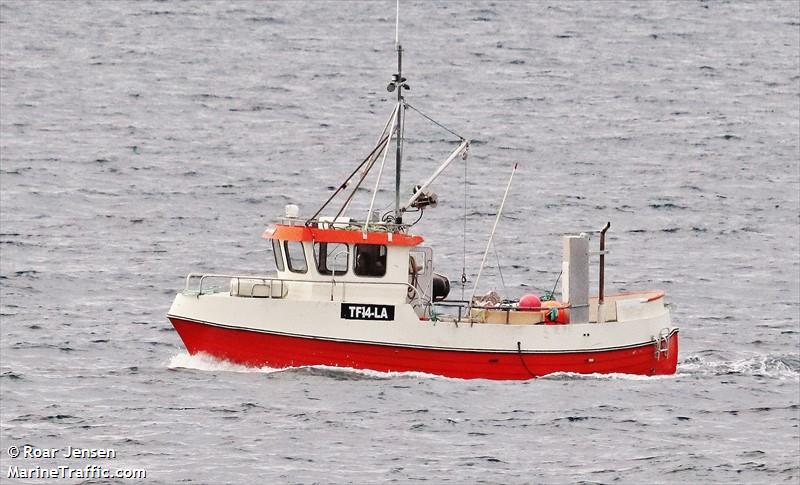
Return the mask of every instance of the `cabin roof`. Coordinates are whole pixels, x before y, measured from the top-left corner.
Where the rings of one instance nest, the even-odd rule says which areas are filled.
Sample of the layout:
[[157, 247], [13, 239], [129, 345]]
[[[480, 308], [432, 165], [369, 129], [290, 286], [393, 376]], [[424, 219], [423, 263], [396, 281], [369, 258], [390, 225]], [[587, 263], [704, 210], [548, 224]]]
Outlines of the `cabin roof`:
[[324, 229], [316, 227], [282, 225], [283, 224], [275, 224], [267, 227], [261, 237], [270, 240], [276, 239], [290, 241], [307, 241], [352, 244], [369, 244], [395, 246], [417, 246], [425, 240], [420, 236], [397, 232], [393, 233], [381, 231], [368, 231], [365, 236], [361, 230], [334, 228], [328, 228]]

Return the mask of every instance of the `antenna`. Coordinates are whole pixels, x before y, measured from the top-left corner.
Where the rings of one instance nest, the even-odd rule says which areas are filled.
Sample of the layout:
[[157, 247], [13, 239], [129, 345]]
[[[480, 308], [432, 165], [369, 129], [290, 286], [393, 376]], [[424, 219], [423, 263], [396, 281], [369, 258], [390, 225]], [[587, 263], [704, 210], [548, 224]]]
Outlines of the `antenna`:
[[402, 213], [400, 205], [400, 188], [402, 156], [404, 117], [405, 106], [402, 91], [410, 89], [406, 82], [406, 78], [402, 77], [402, 47], [399, 42], [399, 0], [396, 1], [396, 31], [397, 73], [393, 75], [392, 80], [386, 88], [390, 92], [397, 90], [397, 120], [395, 126], [396, 152], [395, 199], [394, 223], [398, 225], [402, 224]]

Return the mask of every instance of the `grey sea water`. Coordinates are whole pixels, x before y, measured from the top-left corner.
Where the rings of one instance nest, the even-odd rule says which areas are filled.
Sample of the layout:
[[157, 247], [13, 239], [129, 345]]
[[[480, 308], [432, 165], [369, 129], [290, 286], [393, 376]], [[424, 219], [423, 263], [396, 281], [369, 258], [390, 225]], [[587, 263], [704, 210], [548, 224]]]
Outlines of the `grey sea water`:
[[[392, 107], [385, 86], [394, 70], [394, 2], [242, 2], [2, 1], [0, 10], [0, 483], [54, 483], [7, 478], [9, 466], [86, 466], [87, 460], [11, 458], [9, 446], [113, 448], [118, 457], [87, 463], [146, 470], [148, 478], [114, 483], [766, 483], [798, 483], [800, 468], [800, 6], [797, 1], [499, 2], [402, 2], [400, 26], [410, 103], [474, 140], [468, 164], [467, 274], [473, 281], [512, 163], [521, 163], [496, 239], [503, 279], [492, 264], [482, 287], [514, 295], [551, 288], [559, 272], [560, 233], [598, 229], [611, 220], [607, 274], [610, 291], [662, 288], [677, 307], [673, 318], [682, 331], [678, 375], [659, 378], [557, 375], [526, 382], [461, 381], [414, 374], [391, 375], [324, 368], [250, 369], [187, 354], [164, 314], [190, 271], [259, 273], [271, 270], [261, 231], [294, 202], [308, 215], [369, 150]], [[435, 251], [437, 269], [457, 281], [463, 265], [464, 164], [458, 163], [435, 185], [441, 201], [416, 227]], [[405, 187], [424, 179], [454, 146], [452, 136], [409, 112]], [[109, 483], [76, 479], [60, 483]]]

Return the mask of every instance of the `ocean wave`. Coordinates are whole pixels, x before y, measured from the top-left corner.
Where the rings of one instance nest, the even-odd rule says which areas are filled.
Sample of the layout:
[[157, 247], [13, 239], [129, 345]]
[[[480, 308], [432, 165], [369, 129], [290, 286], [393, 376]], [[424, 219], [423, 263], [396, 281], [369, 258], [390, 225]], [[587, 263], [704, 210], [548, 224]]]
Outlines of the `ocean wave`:
[[547, 380], [619, 380], [642, 381], [665, 379], [674, 379], [676, 375], [658, 375], [652, 376], [635, 374], [615, 373], [592, 373], [586, 374], [570, 372], [555, 372], [541, 377], [538, 379]]
[[738, 360], [728, 361], [711, 360], [695, 354], [684, 359], [678, 365], [678, 375], [735, 375], [765, 377], [781, 379], [800, 379], [800, 360], [797, 356], [779, 355], [758, 355]]

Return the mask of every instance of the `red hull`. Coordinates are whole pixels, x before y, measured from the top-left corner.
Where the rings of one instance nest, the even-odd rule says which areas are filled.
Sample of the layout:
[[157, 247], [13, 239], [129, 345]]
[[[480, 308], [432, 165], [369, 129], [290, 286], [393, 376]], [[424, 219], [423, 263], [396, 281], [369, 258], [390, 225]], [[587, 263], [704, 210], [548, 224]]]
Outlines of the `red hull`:
[[588, 373], [618, 373], [648, 375], [675, 374], [678, 352], [678, 334], [676, 330], [669, 338], [669, 352], [656, 359], [655, 343], [648, 343], [638, 347], [589, 352], [553, 353], [482, 352], [416, 348], [335, 341], [272, 334], [262, 332], [227, 328], [169, 317], [191, 355], [203, 352], [218, 358], [249, 366], [281, 368], [316, 365], [324, 365], [390, 372], [420, 372], [457, 378], [528, 379], [558, 372]]

